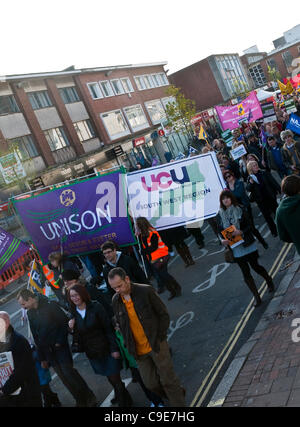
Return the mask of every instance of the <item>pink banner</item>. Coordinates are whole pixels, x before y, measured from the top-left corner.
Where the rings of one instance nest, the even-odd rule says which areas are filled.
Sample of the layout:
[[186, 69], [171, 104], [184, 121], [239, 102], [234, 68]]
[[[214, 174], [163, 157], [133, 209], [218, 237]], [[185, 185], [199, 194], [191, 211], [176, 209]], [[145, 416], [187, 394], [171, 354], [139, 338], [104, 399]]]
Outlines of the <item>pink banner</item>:
[[239, 122], [245, 119], [247, 119], [249, 123], [259, 119], [263, 117], [263, 115], [260, 104], [258, 100], [255, 92], [251, 92], [251, 93], [246, 99], [239, 103], [233, 106], [215, 106], [220, 122], [224, 131], [229, 129], [231, 130], [235, 129], [239, 127]]

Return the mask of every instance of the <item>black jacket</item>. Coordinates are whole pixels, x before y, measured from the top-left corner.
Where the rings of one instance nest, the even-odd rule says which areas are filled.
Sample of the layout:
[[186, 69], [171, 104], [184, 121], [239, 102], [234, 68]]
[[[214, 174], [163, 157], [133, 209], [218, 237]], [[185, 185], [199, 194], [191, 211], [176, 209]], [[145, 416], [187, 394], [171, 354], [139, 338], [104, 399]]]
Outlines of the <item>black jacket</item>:
[[48, 349], [56, 344], [64, 345], [68, 345], [68, 318], [64, 311], [59, 306], [56, 302], [50, 301], [45, 297], [41, 295], [38, 295], [38, 309], [31, 309], [27, 312], [31, 330], [37, 348], [38, 356], [40, 361], [47, 360], [46, 354], [48, 353]]
[[7, 352], [11, 351], [12, 353], [14, 364], [14, 368], [13, 372], [2, 388], [4, 395], [9, 395], [13, 393], [21, 387], [21, 391], [16, 400], [22, 407], [37, 407], [42, 406], [40, 387], [37, 371], [36, 370], [31, 347], [26, 339], [21, 335], [14, 331], [14, 329], [10, 326], [8, 330], [9, 339], [7, 343], [0, 343], [0, 352]]
[[266, 171], [260, 171], [257, 175], [259, 181], [262, 181], [262, 185], [255, 182], [252, 184], [250, 181], [251, 177], [249, 175], [246, 188], [250, 193], [250, 200], [255, 202], [259, 205], [263, 206], [268, 204], [268, 200], [276, 200], [276, 195], [282, 193], [279, 185], [270, 173]]
[[[241, 206], [239, 206], [242, 210], [243, 212], [240, 221], [238, 229], [243, 232], [243, 236], [242, 237], [244, 241], [243, 246], [246, 247], [250, 246], [255, 240], [253, 233], [254, 227], [246, 208]], [[224, 239], [224, 238], [221, 234], [221, 233], [225, 228], [225, 227], [222, 223], [220, 215], [217, 215], [217, 220], [218, 230], [220, 234], [220, 239]]]
[[75, 320], [75, 331], [76, 335], [79, 339], [79, 346], [81, 351], [85, 352], [88, 358], [92, 359], [105, 357], [111, 353], [119, 351], [118, 345], [116, 341], [114, 331], [110, 320], [103, 306], [99, 302], [93, 301], [87, 304], [84, 320], [79, 313], [74, 308], [72, 313]]
[[[158, 353], [160, 348], [160, 343], [166, 340], [170, 321], [169, 315], [165, 305], [151, 286], [131, 283], [131, 296], [137, 316], [142, 326], [153, 351]], [[123, 337], [126, 348], [132, 356], [136, 357], [136, 352], [135, 343], [130, 326], [129, 318], [126, 307], [123, 302], [122, 298], [119, 294], [115, 294], [112, 303], [116, 321], [119, 325]]]
[[123, 268], [132, 281], [136, 283], [147, 284], [150, 282], [146, 277], [145, 274], [138, 264], [133, 258], [122, 253], [119, 258], [115, 267], [107, 263], [105, 265], [103, 271], [103, 275], [109, 289], [111, 289], [109, 285], [108, 279], [108, 275], [110, 271], [114, 268], [118, 267]]
[[[161, 238], [166, 245], [170, 248], [178, 243], [182, 242], [189, 237], [189, 235], [183, 225], [179, 227], [177, 227], [159, 231]], [[155, 236], [156, 238], [156, 235], [152, 236], [154, 237]]]

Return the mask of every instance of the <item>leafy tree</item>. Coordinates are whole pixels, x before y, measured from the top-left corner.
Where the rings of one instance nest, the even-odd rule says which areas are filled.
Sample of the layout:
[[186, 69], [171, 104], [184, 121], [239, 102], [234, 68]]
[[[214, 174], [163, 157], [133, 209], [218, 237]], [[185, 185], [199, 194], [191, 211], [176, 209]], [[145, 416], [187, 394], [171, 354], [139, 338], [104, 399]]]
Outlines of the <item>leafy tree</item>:
[[193, 128], [191, 124], [191, 119], [196, 115], [195, 101], [186, 98], [179, 88], [173, 85], [171, 85], [166, 91], [167, 95], [173, 98], [173, 101], [167, 103], [166, 108], [166, 115], [168, 122], [168, 126], [172, 127], [175, 132], [180, 132], [186, 134], [191, 138], [193, 138]]
[[274, 67], [275, 68], [270, 68], [272, 67], [268, 65], [268, 70], [269, 80], [272, 81], [277, 82], [277, 80], [281, 80], [281, 75], [279, 71]]
[[234, 90], [234, 96], [242, 98], [243, 97], [247, 97], [249, 93], [249, 87], [247, 83], [243, 80], [239, 79], [236, 78], [233, 82]]

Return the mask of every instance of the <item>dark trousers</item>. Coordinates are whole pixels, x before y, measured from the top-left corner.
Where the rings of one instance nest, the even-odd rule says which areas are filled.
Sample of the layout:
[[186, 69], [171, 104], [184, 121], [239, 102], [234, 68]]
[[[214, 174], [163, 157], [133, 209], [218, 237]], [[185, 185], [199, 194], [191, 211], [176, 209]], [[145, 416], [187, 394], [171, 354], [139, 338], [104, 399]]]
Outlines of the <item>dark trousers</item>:
[[139, 384], [144, 392], [146, 396], [150, 402], [154, 403], [155, 406], [158, 406], [159, 404], [163, 404], [163, 401], [160, 396], [159, 396], [153, 392], [148, 389], [147, 388], [144, 383], [140, 374], [139, 370], [136, 368], [130, 368], [130, 369], [132, 373], [132, 378], [134, 378]]
[[257, 251], [255, 252], [250, 254], [245, 257], [235, 259], [240, 268], [242, 272], [245, 281], [247, 281], [252, 278], [250, 267], [258, 274], [264, 278], [268, 281], [269, 281], [270, 277], [267, 272], [265, 268], [258, 263], [258, 255]]
[[165, 341], [160, 343], [160, 349], [158, 354], [152, 351], [148, 354], [137, 357], [137, 361], [139, 370], [144, 383], [147, 388], [163, 398], [163, 397], [167, 397], [172, 407], [185, 407], [185, 392], [181, 385], [179, 380], [175, 373], [167, 341]]
[[253, 229], [252, 230], [253, 235], [257, 238], [260, 243], [264, 244], [266, 243], [264, 239], [260, 233], [258, 229], [256, 229], [254, 222], [253, 214], [251, 205], [249, 204], [248, 208], [247, 206], [247, 211], [249, 215], [249, 220], [251, 221]]
[[266, 201], [267, 202], [262, 205], [258, 205], [261, 212], [267, 223], [272, 235], [277, 235], [277, 229], [274, 221], [272, 217], [272, 212], [275, 216], [278, 205], [276, 200], [275, 199], [271, 199]]
[[158, 283], [159, 286], [164, 287], [166, 283], [173, 279], [173, 277], [169, 274], [167, 264], [165, 265], [159, 269], [156, 269], [152, 264], [154, 274], [157, 279]]
[[42, 400], [41, 395], [39, 396], [34, 396], [33, 395], [31, 399], [24, 400], [24, 396], [23, 398], [22, 395], [4, 395], [0, 396], [0, 408], [11, 407], [42, 407]]
[[157, 279], [158, 283], [158, 287], [159, 289], [163, 289], [165, 287], [170, 291], [171, 295], [175, 296], [176, 294], [177, 296], [181, 295], [181, 287], [173, 276], [170, 275], [168, 271], [167, 262], [166, 264], [160, 267], [161, 268], [156, 268], [154, 264], [150, 264], [155, 272]]
[[193, 236], [197, 244], [200, 246], [204, 243], [204, 237], [200, 228], [196, 228], [190, 227], [189, 229], [188, 227], [188, 232]]
[[47, 354], [47, 359], [62, 382], [72, 395], [78, 404], [85, 405], [88, 399], [92, 397], [94, 394], [89, 388], [87, 384], [78, 372], [73, 366], [73, 362], [72, 355], [68, 344], [60, 347], [52, 347], [48, 349]]

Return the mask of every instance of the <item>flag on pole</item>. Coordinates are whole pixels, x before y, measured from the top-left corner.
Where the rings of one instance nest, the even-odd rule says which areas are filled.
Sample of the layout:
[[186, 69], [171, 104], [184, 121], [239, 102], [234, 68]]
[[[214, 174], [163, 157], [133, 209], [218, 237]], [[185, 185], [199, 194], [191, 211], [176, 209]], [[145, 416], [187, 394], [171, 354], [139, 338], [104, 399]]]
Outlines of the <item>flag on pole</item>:
[[10, 233], [6, 231], [0, 227], [0, 275], [11, 267], [13, 263], [17, 261], [24, 254], [29, 251], [29, 247], [20, 240], [16, 238]]
[[250, 122], [253, 117], [252, 110], [250, 107], [248, 118], [248, 123], [250, 123]]
[[285, 85], [278, 80], [277, 81], [280, 90], [283, 95], [287, 95], [292, 93], [294, 89], [292, 84], [289, 79], [286, 85]]
[[187, 157], [191, 157], [192, 154], [198, 153], [198, 149], [197, 151], [194, 147], [190, 146], [189, 149], [189, 156]]
[[175, 160], [180, 160], [185, 158], [185, 155], [181, 152], [179, 152], [177, 158], [176, 156]]
[[29, 278], [28, 285], [28, 289], [35, 293], [45, 294], [45, 282], [42, 277], [43, 273], [41, 269], [39, 264], [34, 259], [32, 266]]
[[202, 125], [201, 125], [198, 138], [206, 141], [207, 143], [208, 141], [208, 136], [204, 129]]
[[294, 88], [290, 80], [288, 80], [288, 82], [286, 86], [287, 94], [291, 94], [294, 90]]
[[243, 104], [242, 103], [238, 105], [238, 115], [241, 116], [245, 115], [245, 112]]
[[261, 128], [260, 138], [261, 136], [262, 146], [266, 148], [267, 148], [267, 136], [264, 130], [263, 125]]

